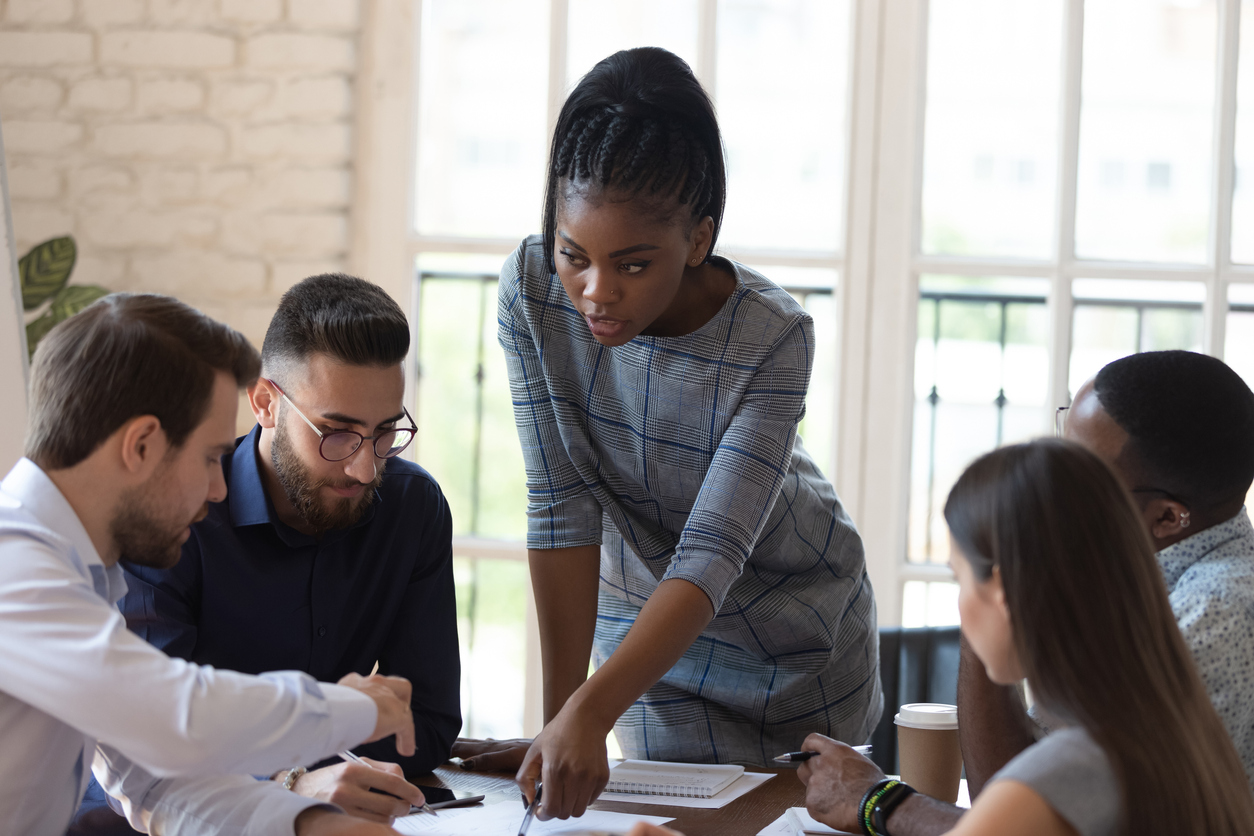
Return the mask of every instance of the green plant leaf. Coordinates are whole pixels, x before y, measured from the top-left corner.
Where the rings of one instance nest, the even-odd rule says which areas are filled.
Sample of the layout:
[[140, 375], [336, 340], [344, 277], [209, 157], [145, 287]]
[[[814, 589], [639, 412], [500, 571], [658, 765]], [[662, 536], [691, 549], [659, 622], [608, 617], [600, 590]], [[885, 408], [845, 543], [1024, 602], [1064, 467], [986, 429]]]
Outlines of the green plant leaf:
[[48, 311], [36, 319], [26, 325], [26, 339], [28, 350], [28, 359], [32, 357], [39, 341], [57, 324], [57, 320], [53, 317], [52, 312]]
[[96, 285], [67, 285], [54, 297], [50, 311], [57, 323], [74, 315], [102, 297], [109, 295], [110, 291]]
[[77, 252], [74, 240], [67, 236], [48, 240], [32, 248], [18, 263], [24, 310], [33, 310], [63, 289], [67, 284], [76, 259]]

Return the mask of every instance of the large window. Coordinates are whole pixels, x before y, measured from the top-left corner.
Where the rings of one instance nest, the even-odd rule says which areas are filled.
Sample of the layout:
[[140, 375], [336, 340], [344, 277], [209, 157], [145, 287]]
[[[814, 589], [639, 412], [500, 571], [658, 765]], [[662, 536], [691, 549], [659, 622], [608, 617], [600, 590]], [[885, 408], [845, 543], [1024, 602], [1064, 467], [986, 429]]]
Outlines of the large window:
[[[1242, 299], [1249, 299], [1252, 252], [1231, 221], [1249, 210], [1236, 161], [1251, 160], [1254, 123], [1247, 125], [1239, 104], [1254, 94], [1254, 77], [1238, 59], [1254, 47], [1239, 40], [1239, 3], [1213, 0], [930, 0], [927, 15], [926, 98], [923, 125], [919, 247], [913, 262], [919, 293], [908, 564], [945, 563], [949, 546], [940, 512], [946, 490], [972, 456], [998, 445], [1050, 432], [1052, 412], [1104, 364], [1132, 352], [1178, 348], [1224, 355], [1250, 380], [1253, 369], [1239, 354], [1254, 336]], [[909, 623], [956, 621], [951, 585], [922, 578], [905, 582], [903, 618]]]
[[417, 337], [412, 392], [421, 429], [415, 455], [443, 484], [454, 510], [468, 733], [499, 736], [535, 730], [538, 720], [535, 634], [521, 629], [528, 618], [521, 463], [495, 331], [495, 278], [504, 257], [538, 227], [548, 131], [568, 90], [593, 63], [618, 48], [662, 45], [688, 60], [716, 101], [729, 164], [728, 203], [720, 249], [790, 289], [814, 315], [819, 347], [802, 437], [836, 487], [863, 535], [882, 623], [941, 624], [957, 618], [942, 507], [951, 484], [971, 458], [996, 446], [1052, 432], [1053, 411], [1106, 362], [1135, 351], [1184, 347], [1221, 356], [1250, 381], [1254, 375], [1254, 0], [542, 0], [413, 0], [419, 10], [413, 144], [395, 170], [413, 172], [406, 253]]
[[850, 3], [825, 0], [670, 0], [627, 4], [600, 0], [422, 0], [420, 27], [413, 223], [409, 241], [415, 276], [417, 459], [441, 482], [453, 511], [468, 735], [519, 735], [527, 723], [517, 697], [526, 676], [525, 482], [501, 351], [496, 342], [496, 284], [500, 264], [524, 236], [538, 231], [549, 128], [566, 94], [592, 65], [615, 50], [644, 45], [664, 46], [687, 60], [715, 100], [726, 145], [729, 185], [719, 252], [747, 264], [789, 289], [815, 318], [817, 356], [802, 437], [822, 468], [832, 469], [836, 390], [837, 321], [834, 296], [843, 260]]

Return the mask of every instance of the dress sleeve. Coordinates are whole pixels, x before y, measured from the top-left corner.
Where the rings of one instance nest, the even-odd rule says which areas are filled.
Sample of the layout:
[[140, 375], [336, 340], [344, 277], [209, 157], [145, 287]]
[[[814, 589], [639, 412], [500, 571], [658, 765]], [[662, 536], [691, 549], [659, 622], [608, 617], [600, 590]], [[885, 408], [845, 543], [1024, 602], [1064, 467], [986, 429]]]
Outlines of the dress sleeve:
[[1053, 732], [1015, 757], [990, 779], [990, 783], [1003, 780], [1016, 781], [1037, 794], [1082, 836], [1102, 836], [1122, 832], [1121, 789], [1113, 768], [1104, 750], [1083, 729], [1071, 727]]
[[800, 316], [784, 332], [753, 375], [718, 446], [678, 542], [674, 556], [662, 580], [676, 578], [689, 581], [707, 593], [716, 614], [733, 582], [739, 577], [778, 498], [790, 464], [797, 427], [804, 414], [806, 395], [813, 358], [813, 325], [808, 316]]
[[406, 678], [412, 685], [412, 706], [417, 752], [409, 758], [397, 756], [394, 737], [357, 747], [358, 754], [399, 764], [407, 775], [427, 774], [446, 761], [462, 724], [460, 705], [460, 665], [451, 543], [452, 529], [450, 510], [440, 489], [431, 482], [419, 515], [424, 522], [415, 545], [419, 555], [407, 585], [404, 598], [379, 657], [379, 673]]
[[[549, 386], [541, 360], [544, 349], [544, 333], [534, 334], [527, 319], [526, 305], [528, 258], [528, 242], [524, 243], [502, 267], [498, 301], [498, 337], [505, 354], [513, 408], [525, 464], [528, 490], [528, 549], [550, 549], [601, 544], [602, 508], [570, 460], [553, 411]], [[561, 302], [557, 300], [530, 300], [537, 305]], [[549, 293], [553, 293], [550, 282], [543, 282]]]

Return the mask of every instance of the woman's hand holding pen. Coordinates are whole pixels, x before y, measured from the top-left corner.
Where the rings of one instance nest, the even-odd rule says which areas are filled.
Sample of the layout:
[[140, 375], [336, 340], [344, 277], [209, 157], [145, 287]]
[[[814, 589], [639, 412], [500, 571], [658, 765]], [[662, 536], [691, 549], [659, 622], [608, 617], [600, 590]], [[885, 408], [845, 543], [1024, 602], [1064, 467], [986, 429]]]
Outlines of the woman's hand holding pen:
[[371, 736], [365, 742], [372, 742], [394, 734], [396, 738], [396, 750], [402, 756], [412, 756], [416, 751], [414, 726], [411, 708], [411, 684], [401, 677], [374, 675], [364, 677], [353, 672], [343, 677], [338, 684], [358, 690], [373, 700], [378, 710], [376, 726]]
[[588, 805], [601, 794], [610, 778], [605, 741], [613, 725], [613, 717], [607, 720], [582, 709], [581, 694], [576, 694], [534, 740], [515, 778], [525, 797], [531, 799], [537, 779], [545, 787], [538, 817], [543, 820], [583, 815]]

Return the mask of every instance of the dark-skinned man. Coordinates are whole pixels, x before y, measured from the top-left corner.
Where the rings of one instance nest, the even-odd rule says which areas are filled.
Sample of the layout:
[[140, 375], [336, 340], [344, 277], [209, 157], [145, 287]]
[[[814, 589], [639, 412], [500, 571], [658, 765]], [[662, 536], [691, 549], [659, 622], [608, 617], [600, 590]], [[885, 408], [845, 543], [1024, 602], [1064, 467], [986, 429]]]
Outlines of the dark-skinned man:
[[[1133, 495], [1156, 549], [1174, 614], [1215, 707], [1254, 783], [1254, 634], [1254, 531], [1243, 504], [1254, 477], [1254, 394], [1235, 372], [1214, 357], [1183, 351], [1141, 353], [1112, 362], [1081, 387], [1065, 417], [1064, 436], [1092, 450], [1114, 470]], [[970, 791], [974, 798], [1003, 766], [1047, 731], [1048, 718], [1030, 718], [1016, 689], [992, 684], [980, 663], [964, 644], [960, 666], [958, 700], [961, 743]], [[884, 777], [878, 768], [843, 744], [812, 734], [803, 747], [821, 754], [801, 766], [798, 774], [807, 785], [807, 807], [816, 818], [838, 828], [857, 832], [855, 809], [865, 790]], [[922, 836], [950, 831], [964, 810], [915, 793], [895, 809], [886, 823], [891, 836]]]

